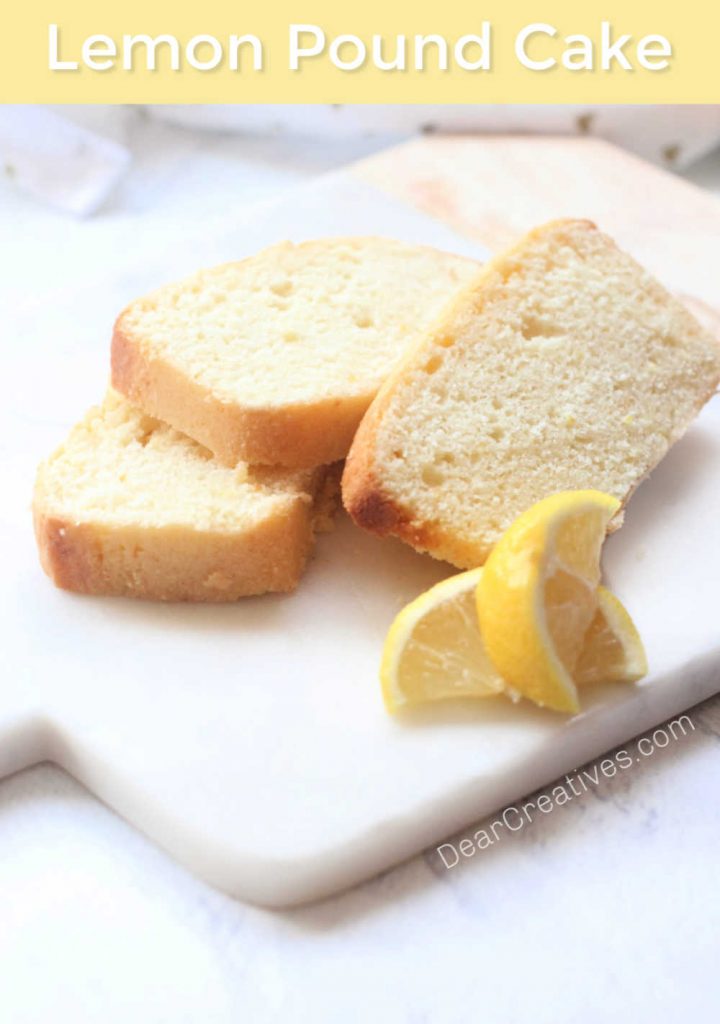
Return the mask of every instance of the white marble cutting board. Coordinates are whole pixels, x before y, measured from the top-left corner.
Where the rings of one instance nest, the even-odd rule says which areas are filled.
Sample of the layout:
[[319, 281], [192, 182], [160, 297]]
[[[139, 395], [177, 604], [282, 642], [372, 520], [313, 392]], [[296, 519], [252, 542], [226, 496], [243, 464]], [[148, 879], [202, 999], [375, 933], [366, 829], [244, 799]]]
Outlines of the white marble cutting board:
[[623, 529], [606, 545], [606, 576], [631, 610], [647, 644], [652, 674], [640, 687], [597, 689], [583, 713], [572, 720], [499, 701], [426, 709], [401, 721], [387, 718], [379, 696], [377, 665], [384, 633], [398, 607], [451, 570], [398, 544], [369, 538], [341, 518], [336, 533], [320, 538], [317, 554], [296, 596], [252, 599], [227, 607], [180, 606], [74, 596], [55, 590], [38, 569], [28, 507], [35, 465], [104, 389], [110, 329], [115, 312], [133, 295], [200, 264], [237, 257], [276, 240], [361, 231], [383, 233], [483, 256], [480, 247], [374, 187], [341, 174], [235, 221], [224, 236], [194, 240], [155, 263], [143, 265], [141, 221], [136, 253], [119, 254], [116, 267], [99, 267], [96, 280], [79, 283], [76, 293], [47, 296], [4, 323], [4, 395], [0, 416], [4, 464], [2, 618], [3, 685], [0, 694], [0, 775], [44, 759], [54, 760], [209, 882], [245, 899], [278, 906], [315, 898], [373, 874], [720, 689], [720, 646], [717, 609], [720, 574], [717, 510], [720, 505], [720, 408], [717, 398], [633, 499]]

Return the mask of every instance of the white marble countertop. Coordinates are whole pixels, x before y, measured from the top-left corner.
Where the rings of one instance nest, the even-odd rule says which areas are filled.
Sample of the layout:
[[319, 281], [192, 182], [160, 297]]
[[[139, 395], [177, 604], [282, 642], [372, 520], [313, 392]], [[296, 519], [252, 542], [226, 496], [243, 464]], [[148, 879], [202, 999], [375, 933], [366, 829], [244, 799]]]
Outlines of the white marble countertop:
[[[693, 724], [630, 769], [448, 871], [434, 850], [349, 893], [311, 907], [278, 914], [245, 906], [197, 881], [60, 771], [40, 766], [0, 783], [0, 1019], [17, 1024], [202, 1022], [208, 1024], [359, 1021], [448, 1024], [475, 1019], [543, 1024], [708, 1020], [715, 1005], [714, 982], [718, 953], [720, 810], [717, 760], [720, 749], [720, 698], [689, 713]], [[363, 140], [316, 144], [195, 134], [145, 121], [137, 112], [117, 110], [111, 127], [135, 153], [134, 165], [111, 202], [93, 220], [75, 221], [22, 196], [9, 181], [0, 180], [0, 301], [5, 309], [31, 306], [35, 295], [96, 274], [106, 252], [133, 250], [142, 219], [142, 238], [155, 237], [158, 250], [210, 223], [229, 220], [234, 206], [270, 196], [298, 181], [357, 157], [379, 143]], [[696, 166], [687, 176], [720, 194], [720, 153]]]

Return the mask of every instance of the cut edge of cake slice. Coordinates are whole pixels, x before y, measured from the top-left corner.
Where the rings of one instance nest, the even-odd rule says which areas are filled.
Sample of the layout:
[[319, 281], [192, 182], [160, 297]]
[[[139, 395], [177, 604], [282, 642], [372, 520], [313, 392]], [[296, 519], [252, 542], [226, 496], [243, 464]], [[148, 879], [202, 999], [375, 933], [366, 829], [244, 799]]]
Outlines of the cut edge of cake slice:
[[[390, 376], [365, 415], [348, 456], [342, 480], [343, 503], [356, 524], [381, 536], [396, 536], [417, 549], [466, 569], [483, 563], [500, 535], [520, 513], [550, 493], [594, 487], [614, 495], [624, 504], [717, 389], [720, 378], [720, 345], [672, 295], [589, 221], [567, 219], [537, 227], [510, 250], [492, 260], [460, 294]], [[610, 529], [623, 522], [621, 510]]]

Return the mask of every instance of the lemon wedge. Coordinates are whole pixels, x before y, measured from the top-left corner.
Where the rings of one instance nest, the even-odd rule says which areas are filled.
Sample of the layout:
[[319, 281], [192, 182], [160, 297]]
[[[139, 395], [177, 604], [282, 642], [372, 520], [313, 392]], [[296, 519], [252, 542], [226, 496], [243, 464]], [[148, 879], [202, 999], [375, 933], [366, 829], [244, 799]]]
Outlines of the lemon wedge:
[[641, 638], [628, 612], [616, 595], [603, 586], [599, 586], [597, 591], [598, 605], [595, 615], [585, 636], [584, 644], [573, 674], [576, 684], [608, 682], [633, 683], [644, 677], [648, 671], [647, 658]]
[[477, 609], [483, 641], [492, 663], [509, 686], [539, 705], [566, 712], [579, 711], [577, 688], [573, 676], [583, 648], [584, 638], [598, 610], [599, 559], [608, 524], [620, 507], [619, 500], [596, 490], [562, 492], [540, 501], [525, 512], [507, 530], [494, 547], [479, 578], [477, 590]]
[[519, 518], [500, 539], [485, 567], [461, 573], [437, 584], [404, 608], [397, 616], [387, 635], [381, 665], [382, 690], [387, 709], [393, 712], [407, 705], [459, 697], [524, 696], [545, 707], [572, 712], [579, 710], [577, 686], [599, 682], [635, 682], [647, 673], [647, 659], [639, 634], [622, 602], [599, 582], [599, 557], [608, 522], [619, 509], [618, 501], [595, 490], [562, 493], [538, 503]]
[[479, 568], [446, 579], [419, 596], [398, 614], [391, 626], [384, 645], [380, 674], [383, 696], [387, 709], [393, 712], [406, 705], [457, 697], [484, 697], [503, 692], [505, 683], [490, 661], [484, 646], [479, 628], [476, 606], [476, 592], [483, 570]]
[[[508, 688], [489, 660], [483, 641], [476, 611], [476, 588], [483, 571], [479, 568], [447, 579], [424, 593], [400, 612], [387, 635], [381, 667], [381, 680], [386, 707], [392, 712], [419, 703], [457, 698], [483, 698], [503, 693], [515, 699], [520, 695]], [[597, 610], [586, 635], [573, 678], [578, 685], [602, 682], [635, 682], [647, 673], [647, 663], [642, 642], [629, 614], [617, 597], [601, 585], [597, 592]]]

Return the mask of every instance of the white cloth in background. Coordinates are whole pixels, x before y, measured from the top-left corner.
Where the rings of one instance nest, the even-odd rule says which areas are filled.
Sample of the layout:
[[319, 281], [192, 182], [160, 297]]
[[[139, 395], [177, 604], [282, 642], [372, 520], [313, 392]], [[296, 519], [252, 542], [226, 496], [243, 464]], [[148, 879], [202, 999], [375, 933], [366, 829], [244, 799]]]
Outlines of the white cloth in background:
[[355, 135], [376, 136], [395, 136], [423, 131], [444, 132], [579, 134], [601, 137], [659, 164], [675, 169], [684, 168], [720, 144], [720, 105], [368, 105], [319, 105], [271, 105], [153, 106], [148, 109], [153, 116], [189, 127], [259, 133], [281, 133], [327, 137]]
[[125, 147], [104, 136], [88, 130], [40, 106], [22, 105], [0, 105], [0, 163], [5, 174], [10, 177], [26, 192], [54, 206], [77, 216], [85, 216], [93, 213], [103, 204], [130, 164], [132, 155]]
[[91, 107], [67, 108], [68, 117], [62, 107], [0, 106], [0, 167], [25, 191], [55, 207], [76, 216], [90, 216], [104, 204], [131, 164], [132, 154], [128, 148], [109, 136], [130, 113], [137, 112], [193, 130], [230, 131], [254, 136], [330, 139], [372, 138], [391, 143], [419, 132], [438, 132], [583, 134], [601, 137], [671, 169], [681, 170], [720, 144], [720, 105], [607, 106], [567, 105], [212, 105], [152, 106], [145, 108]]

